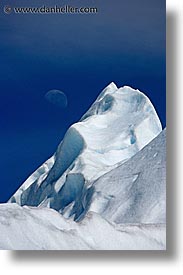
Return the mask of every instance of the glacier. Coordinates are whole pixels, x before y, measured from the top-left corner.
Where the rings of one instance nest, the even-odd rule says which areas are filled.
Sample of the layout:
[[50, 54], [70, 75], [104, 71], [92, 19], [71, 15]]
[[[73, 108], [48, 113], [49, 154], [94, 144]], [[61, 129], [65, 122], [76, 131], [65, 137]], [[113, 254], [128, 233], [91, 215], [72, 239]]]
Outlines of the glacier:
[[95, 192], [90, 205], [89, 211], [93, 211], [99, 214], [107, 220], [117, 223], [157, 223], [166, 224], [166, 129], [164, 129], [158, 136], [129, 160], [98, 179], [93, 185]]
[[118, 89], [113, 82], [101, 92], [99, 96], [79, 122], [72, 125], [67, 131], [56, 152], [53, 157], [44, 164], [34, 173], [28, 179], [11, 198], [9, 202], [15, 202], [21, 205], [38, 206], [42, 204], [58, 211], [63, 214], [67, 212], [68, 217], [74, 215], [75, 220], [82, 219], [87, 212], [94, 191], [93, 186], [93, 182], [119, 165], [119, 163], [125, 162], [139, 151], [162, 131], [161, 123], [151, 102], [144, 94], [127, 86]]
[[0, 205], [0, 249], [48, 249], [79, 250], [92, 249], [157, 250], [166, 250], [166, 129], [162, 130], [161, 124], [153, 105], [145, 94], [128, 86], [119, 88], [112, 82], [103, 90], [87, 112], [82, 117], [79, 122], [75, 123], [68, 129], [55, 154], [36, 170], [20, 187], [7, 203]]
[[[15, 203], [0, 204], [0, 249], [19, 250], [166, 250], [166, 213], [165, 200], [166, 196], [165, 159], [165, 152], [166, 130], [163, 130], [158, 136], [141, 150], [135, 156], [106, 174], [94, 182], [94, 186], [95, 192], [87, 213], [84, 219], [78, 222], [74, 222], [72, 217], [69, 218], [52, 209], [42, 206], [37, 207], [21, 206]], [[136, 171], [142, 176], [137, 178]], [[138, 201], [136, 196], [140, 196]]]
[[22, 207], [14, 203], [0, 204], [0, 249], [13, 250], [164, 250], [166, 237], [165, 226], [164, 224], [124, 224], [118, 225], [109, 222], [96, 213], [92, 212], [88, 212], [85, 219], [77, 223], [70, 219], [66, 219], [55, 210], [48, 208], [27, 207], [27, 206]]

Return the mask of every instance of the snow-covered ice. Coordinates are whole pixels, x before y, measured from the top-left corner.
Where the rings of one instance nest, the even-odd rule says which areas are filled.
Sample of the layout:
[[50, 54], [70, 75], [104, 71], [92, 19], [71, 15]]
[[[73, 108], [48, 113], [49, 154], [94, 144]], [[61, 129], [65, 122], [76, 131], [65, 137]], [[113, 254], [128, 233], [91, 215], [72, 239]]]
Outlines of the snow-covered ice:
[[108, 220], [117, 223], [166, 223], [166, 129], [164, 129], [158, 136], [129, 160], [98, 179], [92, 186], [95, 190], [89, 210], [96, 212]]
[[0, 249], [13, 250], [93, 250], [161, 250], [165, 249], [165, 242], [166, 236], [165, 225], [161, 224], [127, 224], [117, 225], [107, 221], [97, 214], [93, 212], [88, 213], [83, 221], [77, 223], [70, 219], [66, 219], [53, 209], [45, 208], [38, 208], [22, 207], [16, 204], [7, 203], [0, 205]]
[[101, 93], [91, 107], [83, 116], [78, 123], [73, 124], [67, 131], [55, 154], [49, 159], [32, 174], [10, 199], [8, 203], [0, 205], [0, 249], [29, 250], [35, 249], [42, 250], [86, 250], [90, 249], [107, 250], [162, 250], [166, 249], [166, 151], [166, 130], [162, 130], [161, 123], [151, 102], [144, 94], [127, 86], [118, 89], [115, 84], [111, 83]]
[[[109, 171], [117, 167], [119, 163], [125, 162], [133, 156], [161, 132], [161, 124], [154, 108], [149, 99], [142, 93], [127, 86], [118, 89], [113, 82], [104, 89], [91, 107], [85, 114], [78, 123], [73, 124], [66, 133], [64, 138], [53, 157], [40, 167], [37, 172], [33, 173], [14, 195], [9, 202], [16, 202], [21, 205], [39, 206], [41, 203], [63, 213], [69, 209], [70, 215], [74, 215], [75, 220], [82, 218], [87, 212], [93, 192], [93, 182]], [[67, 193], [67, 199], [65, 198]]]

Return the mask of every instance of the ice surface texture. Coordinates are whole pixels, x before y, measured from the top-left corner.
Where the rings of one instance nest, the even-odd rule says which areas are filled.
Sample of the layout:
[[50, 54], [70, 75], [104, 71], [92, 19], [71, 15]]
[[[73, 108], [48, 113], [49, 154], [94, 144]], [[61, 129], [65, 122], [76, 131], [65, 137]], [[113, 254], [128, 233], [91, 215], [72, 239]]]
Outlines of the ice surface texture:
[[[112, 204], [112, 199], [107, 199], [103, 194], [104, 186], [101, 191], [97, 182], [95, 183], [100, 177], [131, 158], [152, 140], [162, 131], [161, 124], [153, 106], [150, 101], [144, 94], [139, 91], [126, 86], [118, 89], [114, 83], [112, 83], [104, 89], [91, 107], [81, 119], [78, 123], [73, 124], [67, 131], [54, 156], [29, 177], [27, 181], [23, 184], [10, 200], [10, 202], [15, 202], [21, 205], [38, 206], [42, 205], [53, 208], [67, 217], [73, 217], [74, 220], [78, 221], [84, 217], [90, 206], [94, 209], [99, 207], [105, 217], [113, 215], [109, 213], [105, 215], [104, 205]], [[136, 187], [135, 182], [132, 187], [130, 182], [129, 187], [130, 189], [129, 193], [130, 199], [125, 207], [129, 208], [132, 203], [139, 207], [138, 213], [140, 218], [140, 200], [142, 189]], [[118, 182], [119, 194], [123, 194], [128, 181], [124, 180]], [[134, 170], [133, 178], [137, 177], [136, 182], [138, 183], [143, 174], [139, 170], [131, 169]], [[123, 212], [123, 217], [128, 223], [128, 213], [126, 209], [126, 217]], [[130, 194], [138, 190], [135, 197], [131, 197]], [[110, 184], [106, 183], [107, 188], [111, 189]], [[95, 193], [95, 188], [98, 193]], [[114, 195], [109, 194], [109, 197]], [[134, 217], [136, 216], [134, 211]]]
[[[60, 215], [57, 211], [49, 208], [45, 208], [44, 204], [34, 208], [25, 206], [21, 207], [14, 203], [9, 203], [0, 205], [0, 249], [33, 250], [122, 250], [166, 250], [165, 194], [165, 146], [166, 132], [164, 129], [160, 134], [133, 157], [127, 161], [98, 179], [93, 183], [91, 201], [84, 219], [76, 223], [71, 216], [68, 220], [69, 207], [65, 207], [65, 211], [64, 215]], [[84, 177], [79, 173], [74, 182], [75, 175], [69, 173], [67, 184], [64, 184], [60, 191], [61, 204], [62, 208], [74, 199], [80, 203], [80, 193], [84, 184]], [[86, 197], [85, 202], [90, 200]]]
[[166, 196], [165, 192], [166, 138], [166, 130], [162, 131], [161, 124], [153, 106], [147, 97], [143, 93], [126, 86], [119, 89], [112, 83], [104, 89], [88, 111], [84, 115], [79, 122], [72, 125], [66, 133], [55, 154], [33, 173], [11, 198], [9, 203], [0, 205], [0, 249], [45, 250], [88, 250], [92, 249], [115, 250], [166, 250]]
[[66, 219], [55, 210], [47, 208], [31, 208], [26, 206], [22, 207], [16, 204], [7, 203], [0, 205], [0, 249], [13, 250], [95, 250], [161, 250], [165, 249], [165, 244], [166, 234], [165, 225], [161, 224], [124, 224], [118, 225], [109, 222], [94, 212], [89, 212], [81, 222], [77, 223], [70, 219]]
[[124, 164], [120, 165], [94, 182], [93, 187], [95, 191], [89, 210], [99, 213], [103, 217], [108, 220], [117, 223], [166, 223], [166, 128], [158, 136]]

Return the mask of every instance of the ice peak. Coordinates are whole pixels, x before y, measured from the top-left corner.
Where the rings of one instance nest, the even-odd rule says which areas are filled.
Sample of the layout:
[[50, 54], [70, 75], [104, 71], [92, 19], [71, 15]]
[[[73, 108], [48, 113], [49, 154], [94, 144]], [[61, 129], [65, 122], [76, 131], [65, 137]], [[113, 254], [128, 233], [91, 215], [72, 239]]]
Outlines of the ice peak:
[[117, 87], [115, 83], [113, 82], [112, 82], [106, 86], [106, 88], [111, 89], [117, 89]]
[[23, 205], [39, 206], [45, 199], [49, 198], [50, 203], [50, 207], [55, 209], [61, 213], [65, 213], [65, 209], [70, 205], [69, 212], [70, 217], [74, 215], [74, 219], [78, 220], [86, 214], [89, 204], [94, 192], [93, 186], [93, 182], [107, 172], [115, 168], [119, 163], [127, 161], [160, 133], [162, 129], [161, 124], [154, 108], [149, 99], [142, 93], [127, 86], [118, 89], [112, 81], [100, 94], [96, 100], [78, 123], [73, 124], [67, 131], [54, 156], [54, 163], [44, 166], [31, 176], [21, 187], [11, 199], [11, 202], [16, 202]]
[[129, 94], [127, 93], [131, 94], [132, 93], [136, 93], [136, 95], [141, 95], [141, 93], [144, 97], [146, 95], [144, 94], [137, 89], [132, 88], [131, 86], [126, 85], [121, 87], [118, 89], [118, 92], [123, 93]]

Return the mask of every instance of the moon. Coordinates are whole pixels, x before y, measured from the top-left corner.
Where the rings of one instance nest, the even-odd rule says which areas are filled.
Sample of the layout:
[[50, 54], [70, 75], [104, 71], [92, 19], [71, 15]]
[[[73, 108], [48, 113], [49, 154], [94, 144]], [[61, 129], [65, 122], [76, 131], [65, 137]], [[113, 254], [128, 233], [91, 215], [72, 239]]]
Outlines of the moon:
[[45, 99], [52, 104], [55, 105], [60, 108], [65, 109], [67, 107], [68, 103], [67, 97], [64, 92], [63, 92], [59, 90], [54, 89], [49, 91], [45, 94]]

